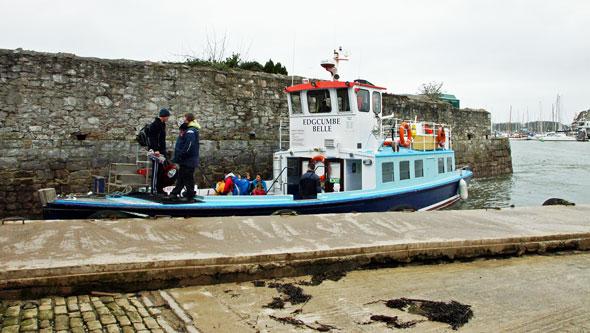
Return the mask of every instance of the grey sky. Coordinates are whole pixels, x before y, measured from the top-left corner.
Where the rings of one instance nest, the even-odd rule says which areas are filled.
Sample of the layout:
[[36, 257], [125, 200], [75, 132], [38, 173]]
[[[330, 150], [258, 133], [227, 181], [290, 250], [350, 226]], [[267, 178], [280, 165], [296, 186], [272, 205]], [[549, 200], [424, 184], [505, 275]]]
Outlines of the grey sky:
[[331, 57], [333, 49], [341, 46], [350, 52], [350, 61], [339, 66], [342, 80], [366, 79], [377, 85], [387, 87], [390, 93], [416, 93], [422, 83], [437, 81], [444, 83], [443, 90], [459, 97], [462, 107], [483, 108], [491, 112], [493, 122], [508, 121], [510, 105], [513, 109], [512, 121], [527, 119], [527, 107], [529, 120], [550, 119], [552, 106], [558, 93], [562, 96], [562, 123], [570, 123], [577, 112], [590, 109], [590, 23], [590, 1], [482, 1], [472, 0], [436, 1], [302, 1], [293, 2], [271, 1], [146, 1], [0, 0], [0, 48], [11, 49], [20, 48], [43, 52], [68, 52], [80, 56], [118, 59], [180, 61], [179, 55], [201, 55], [207, 38], [227, 36], [228, 41], [226, 55], [237, 52], [264, 64], [269, 58], [286, 66], [290, 74], [328, 79], [330, 75], [319, 66], [320, 61]]

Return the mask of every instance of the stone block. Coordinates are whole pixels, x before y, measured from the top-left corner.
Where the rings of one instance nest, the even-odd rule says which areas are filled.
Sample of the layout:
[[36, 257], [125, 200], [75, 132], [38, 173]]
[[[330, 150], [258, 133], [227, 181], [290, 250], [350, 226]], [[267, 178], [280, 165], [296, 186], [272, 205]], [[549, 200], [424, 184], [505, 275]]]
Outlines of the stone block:
[[100, 318], [101, 323], [104, 325], [114, 324], [117, 322], [115, 317], [112, 315], [101, 315]]
[[122, 316], [116, 316], [117, 320], [121, 326], [130, 326], [131, 324], [131, 323], [128, 317], [124, 315], [120, 315]]
[[140, 323], [142, 322], [142, 318], [139, 314], [138, 312], [127, 312], [127, 315], [129, 319], [132, 323]]
[[80, 308], [78, 304], [73, 302], [69, 302], [68, 301], [67, 306], [69, 312], [80, 311]]
[[66, 314], [68, 313], [67, 308], [65, 305], [59, 305], [61, 306], [56, 306], [54, 310], [55, 314], [58, 315], [62, 314]]
[[92, 331], [97, 330], [102, 330], [102, 324], [98, 321], [95, 320], [95, 321], [88, 322], [87, 325], [88, 330]]
[[70, 327], [74, 328], [79, 327], [83, 327], [84, 325], [84, 321], [80, 318], [70, 318]]
[[14, 306], [8, 307], [4, 313], [4, 317], [18, 317], [20, 314], [21, 308], [19, 304], [18, 306]]
[[55, 329], [58, 330], [68, 330], [69, 328], [69, 317], [66, 315], [57, 315], [55, 319]]
[[80, 303], [79, 307], [81, 312], [86, 312], [93, 311], [93, 309], [90, 303]]
[[107, 332], [110, 333], [119, 333], [120, 331], [119, 327], [117, 325], [113, 324], [107, 326]]
[[146, 317], [148, 318], [144, 318], [144, 322], [148, 329], [149, 327], [150, 331], [152, 329], [156, 329], [160, 327], [156, 321], [156, 320], [150, 317]]
[[89, 322], [97, 320], [97, 315], [93, 312], [84, 312], [82, 313], [82, 317], [84, 321], [85, 322]]
[[19, 326], [17, 325], [15, 326], [3, 326], [1, 333], [19, 333]]
[[135, 333], [135, 331], [133, 327], [131, 326], [123, 326], [122, 328], [122, 332], [125, 333]]
[[17, 316], [13, 317], [5, 317], [4, 322], [3, 320], [3, 325], [4, 327], [11, 326], [18, 326], [19, 322], [19, 317]]
[[39, 317], [38, 315], [39, 320], [52, 320], [53, 318], [53, 312], [50, 308], [50, 310], [41, 310], [39, 313]]

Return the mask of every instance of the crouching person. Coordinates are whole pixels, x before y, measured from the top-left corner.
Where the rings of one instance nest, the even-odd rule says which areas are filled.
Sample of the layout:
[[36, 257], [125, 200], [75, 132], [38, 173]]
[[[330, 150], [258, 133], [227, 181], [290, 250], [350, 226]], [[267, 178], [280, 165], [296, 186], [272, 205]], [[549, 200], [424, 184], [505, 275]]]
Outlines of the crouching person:
[[193, 113], [187, 113], [184, 118], [184, 122], [180, 127], [181, 132], [176, 142], [173, 162], [179, 165], [179, 169], [177, 181], [175, 187], [170, 194], [169, 199], [176, 199], [184, 187], [186, 187], [185, 196], [178, 201], [193, 202], [195, 195], [194, 184], [195, 186], [194, 176], [195, 168], [198, 167], [199, 155], [199, 132], [200, 126]]

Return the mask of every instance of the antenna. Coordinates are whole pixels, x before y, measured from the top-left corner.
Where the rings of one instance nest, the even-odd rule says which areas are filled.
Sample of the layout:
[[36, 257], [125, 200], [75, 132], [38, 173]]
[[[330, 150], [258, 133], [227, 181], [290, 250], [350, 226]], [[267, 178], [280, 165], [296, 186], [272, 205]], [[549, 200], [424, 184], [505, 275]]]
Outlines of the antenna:
[[340, 46], [338, 50], [334, 50], [334, 53], [333, 60], [322, 60], [320, 65], [325, 69], [330, 72], [333, 80], [337, 81], [340, 77], [338, 73], [338, 66], [340, 61], [348, 61], [348, 58], [347, 60], [345, 54], [343, 51], [342, 47]]
[[292, 76], [292, 81], [291, 85], [293, 86], [294, 85], [294, 81], [295, 63], [295, 43], [296, 31], [294, 31], [293, 34], [293, 51], [292, 60], [292, 73], [291, 78]]

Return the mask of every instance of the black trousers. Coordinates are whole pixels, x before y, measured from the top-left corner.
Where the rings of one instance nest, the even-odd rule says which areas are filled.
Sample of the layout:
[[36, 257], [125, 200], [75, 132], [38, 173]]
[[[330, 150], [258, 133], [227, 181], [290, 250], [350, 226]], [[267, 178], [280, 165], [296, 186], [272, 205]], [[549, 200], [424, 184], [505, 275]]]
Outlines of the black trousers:
[[190, 199], [195, 197], [194, 185], [195, 185], [194, 177], [195, 167], [192, 167], [180, 165], [177, 179], [175, 187], [170, 194], [179, 195], [184, 187], [186, 187], [186, 191], [184, 196]]

